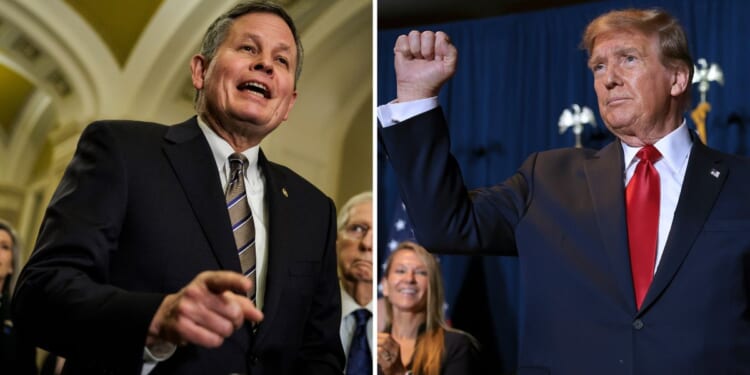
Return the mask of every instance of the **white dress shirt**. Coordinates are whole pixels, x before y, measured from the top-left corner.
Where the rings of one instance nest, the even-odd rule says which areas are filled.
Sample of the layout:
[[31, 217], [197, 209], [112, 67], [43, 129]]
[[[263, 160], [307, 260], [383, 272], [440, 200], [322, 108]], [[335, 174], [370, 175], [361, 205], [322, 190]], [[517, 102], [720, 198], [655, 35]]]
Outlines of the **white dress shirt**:
[[394, 102], [379, 106], [377, 109], [377, 113], [379, 121], [383, 127], [388, 127], [426, 112], [435, 108], [439, 105], [437, 96], [433, 97], [400, 103]]

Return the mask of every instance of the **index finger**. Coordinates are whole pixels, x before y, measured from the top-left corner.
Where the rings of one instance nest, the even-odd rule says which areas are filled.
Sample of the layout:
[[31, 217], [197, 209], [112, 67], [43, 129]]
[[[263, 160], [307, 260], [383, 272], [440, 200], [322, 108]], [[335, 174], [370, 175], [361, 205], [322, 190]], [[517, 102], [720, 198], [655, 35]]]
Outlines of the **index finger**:
[[230, 293], [228, 293], [223, 296], [229, 301], [232, 301], [238, 305], [242, 312], [243, 317], [247, 320], [254, 322], [259, 322], [263, 320], [264, 316], [261, 310], [258, 309], [255, 305], [247, 296]]
[[230, 271], [209, 271], [202, 274], [204, 278], [203, 280], [207, 288], [212, 292], [218, 294], [228, 290], [244, 294], [251, 288], [251, 281], [243, 275], [239, 273]]
[[397, 56], [401, 56], [407, 59], [413, 58], [409, 48], [409, 43], [407, 35], [400, 35], [397, 39], [394, 46], [394, 54]]

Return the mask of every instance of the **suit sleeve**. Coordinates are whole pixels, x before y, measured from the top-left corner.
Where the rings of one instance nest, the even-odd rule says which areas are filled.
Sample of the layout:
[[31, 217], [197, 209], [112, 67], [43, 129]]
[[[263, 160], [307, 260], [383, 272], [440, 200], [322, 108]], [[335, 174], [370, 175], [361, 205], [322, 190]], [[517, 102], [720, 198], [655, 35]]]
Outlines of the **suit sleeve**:
[[401, 194], [414, 227], [417, 238], [430, 251], [448, 253], [484, 253], [496, 255], [516, 255], [514, 229], [525, 213], [530, 197], [530, 179], [533, 162], [533, 156], [520, 171], [502, 184], [469, 192], [466, 187], [456, 159], [451, 155], [448, 130], [441, 108], [436, 108], [399, 124], [379, 129], [381, 141], [396, 174]]
[[20, 275], [13, 306], [17, 324], [32, 337], [36, 345], [65, 357], [85, 358], [92, 362], [116, 363], [125, 368], [139, 369], [148, 326], [163, 297], [159, 294], [127, 292], [110, 284], [109, 272], [111, 259], [118, 250], [118, 240], [127, 206], [127, 173], [113, 130], [105, 124], [95, 123], [88, 127], [81, 136], [76, 152], [47, 208], [34, 252]]
[[337, 270], [335, 243], [336, 239], [335, 208], [332, 201], [328, 198], [327, 227], [327, 238], [322, 258], [320, 274], [317, 280], [316, 294], [313, 299], [309, 317], [306, 324], [302, 346], [299, 356], [301, 360], [298, 369], [298, 373], [317, 375], [339, 375], [343, 373], [344, 357], [339, 332], [341, 317], [341, 300]]

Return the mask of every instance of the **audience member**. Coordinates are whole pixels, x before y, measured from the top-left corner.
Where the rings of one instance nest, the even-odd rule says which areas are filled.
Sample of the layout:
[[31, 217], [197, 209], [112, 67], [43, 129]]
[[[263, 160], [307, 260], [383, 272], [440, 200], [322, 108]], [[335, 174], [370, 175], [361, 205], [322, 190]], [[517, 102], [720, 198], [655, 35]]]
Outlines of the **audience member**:
[[384, 279], [382, 283], [386, 314], [385, 318], [386, 330], [378, 334], [377, 351], [378, 373], [385, 375], [457, 375], [476, 374], [479, 368], [479, 354], [477, 342], [467, 333], [448, 327], [444, 318], [444, 294], [440, 269], [434, 256], [414, 242], [404, 241], [387, 258], [385, 266]]

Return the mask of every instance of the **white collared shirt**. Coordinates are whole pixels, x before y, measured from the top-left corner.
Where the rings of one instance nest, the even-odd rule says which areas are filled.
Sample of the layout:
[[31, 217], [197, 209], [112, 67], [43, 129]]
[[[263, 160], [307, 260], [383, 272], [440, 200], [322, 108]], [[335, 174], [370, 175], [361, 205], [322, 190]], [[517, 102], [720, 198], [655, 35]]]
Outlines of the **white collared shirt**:
[[[662, 154], [662, 158], [653, 164], [659, 174], [661, 199], [659, 213], [659, 228], [657, 242], [657, 252], [654, 273], [658, 268], [672, 224], [676, 208], [680, 195], [692, 146], [692, 140], [684, 119], [682, 125], [655, 143], [654, 147]], [[642, 147], [632, 147], [621, 141], [625, 165], [623, 177], [626, 188], [633, 175], [639, 160], [635, 155]]]

